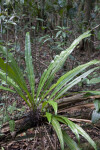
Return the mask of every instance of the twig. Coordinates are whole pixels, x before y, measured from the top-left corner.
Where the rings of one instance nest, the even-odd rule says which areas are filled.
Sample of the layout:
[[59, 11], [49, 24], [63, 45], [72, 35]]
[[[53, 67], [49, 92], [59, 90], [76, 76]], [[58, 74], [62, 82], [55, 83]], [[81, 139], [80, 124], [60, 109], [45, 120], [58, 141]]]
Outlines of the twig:
[[69, 120], [77, 122], [81, 122], [90, 123], [91, 124], [92, 123], [91, 120], [81, 119], [69, 118], [68, 117]]
[[49, 67], [47, 65], [42, 62], [37, 58], [35, 59], [37, 60], [46, 67]]
[[99, 27], [100, 25], [100, 24], [95, 27], [91, 29], [91, 31]]

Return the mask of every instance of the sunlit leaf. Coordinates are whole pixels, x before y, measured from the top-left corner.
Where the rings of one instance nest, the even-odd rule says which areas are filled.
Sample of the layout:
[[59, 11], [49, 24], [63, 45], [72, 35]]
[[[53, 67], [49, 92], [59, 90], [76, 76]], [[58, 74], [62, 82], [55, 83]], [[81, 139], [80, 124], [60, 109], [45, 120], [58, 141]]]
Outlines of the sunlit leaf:
[[81, 135], [93, 146], [95, 150], [97, 150], [96, 144], [95, 143], [90, 137], [81, 127], [76, 124], [75, 125], [76, 127], [80, 135]]
[[85, 95], [89, 94], [90, 95], [100, 95], [100, 91], [81, 91], [87, 94]]
[[62, 131], [59, 123], [54, 117], [52, 117], [52, 121], [51, 122], [54, 129], [55, 130], [59, 140], [60, 141], [61, 149], [64, 150], [64, 143]]
[[42, 111], [47, 104], [48, 104], [52, 106], [55, 112], [55, 114], [57, 114], [57, 110], [58, 106], [57, 108], [57, 103], [52, 100], [47, 101], [43, 102], [42, 107]]
[[63, 31], [59, 31], [56, 33], [56, 37], [54, 38], [58, 38], [58, 37], [61, 33]]
[[70, 137], [65, 131], [62, 131], [63, 135], [64, 141], [70, 149], [71, 150], [80, 150], [80, 149], [75, 141], [71, 138]]
[[97, 69], [97, 67], [92, 69], [91, 69], [87, 71], [81, 75], [77, 77], [73, 80], [67, 84], [67, 85], [62, 88], [61, 89], [56, 95], [54, 99], [55, 100], [56, 100], [66, 92], [72, 87], [78, 83], [83, 79], [86, 77], [96, 69]]
[[100, 121], [100, 112], [99, 112], [95, 110], [94, 110], [92, 114], [92, 119], [91, 119], [93, 123], [97, 123], [95, 122]]
[[69, 127], [76, 136], [79, 141], [79, 135], [78, 131], [75, 126], [75, 124], [66, 117], [65, 117], [58, 115], [56, 116], [55, 116], [57, 120], [69, 126]]
[[26, 33], [25, 46], [25, 56], [26, 68], [29, 81], [32, 94], [33, 100], [34, 104], [35, 102], [34, 103], [34, 98], [35, 84], [35, 78], [33, 68], [32, 61], [31, 48], [30, 37], [29, 32]]
[[[54, 78], [57, 71], [58, 72], [60, 70], [68, 56], [71, 54], [74, 49], [79, 43], [81, 40], [89, 36], [90, 36], [90, 31], [88, 31], [86, 32], [80, 36], [75, 40], [74, 41], [69, 48], [61, 52], [60, 55], [56, 55], [54, 59], [50, 64], [48, 68], [45, 72], [45, 75], [43, 72], [43, 74], [40, 81], [37, 92], [37, 98], [40, 94], [43, 87], [43, 91], [42, 93], [43, 95], [46, 89], [47, 91], [47, 89], [50, 85]], [[45, 83], [45, 87], [44, 85]]]
[[100, 110], [100, 100], [98, 99], [99, 100], [94, 100], [94, 104], [97, 112], [99, 112]]
[[52, 114], [47, 112], [46, 111], [46, 116], [48, 120], [49, 124], [50, 123], [52, 118]]
[[89, 79], [89, 84], [95, 84], [100, 83], [100, 78], [98, 77], [99, 78], [94, 78], [90, 80]]

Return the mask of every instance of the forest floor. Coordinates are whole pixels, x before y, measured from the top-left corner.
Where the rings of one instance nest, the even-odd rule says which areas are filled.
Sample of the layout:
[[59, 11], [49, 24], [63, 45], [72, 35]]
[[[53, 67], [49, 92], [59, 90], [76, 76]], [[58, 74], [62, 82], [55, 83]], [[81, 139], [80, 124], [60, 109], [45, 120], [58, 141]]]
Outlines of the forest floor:
[[[43, 127], [38, 127], [35, 129], [30, 129], [23, 133], [19, 135], [18, 140], [9, 142], [7, 143], [3, 143], [1, 146], [1, 150], [60, 150], [60, 148], [58, 140], [52, 129], [48, 129], [48, 125], [42, 126]], [[43, 71], [49, 64], [49, 63], [52, 59], [51, 52], [47, 44], [45, 44], [41, 47], [39, 44], [39, 43], [34, 44], [36, 45], [32, 44], [32, 50], [33, 60], [36, 76], [36, 87], [37, 85], [40, 77], [43, 72]], [[100, 60], [100, 50], [96, 50], [96, 51], [90, 54], [91, 55], [87, 57], [87, 51], [79, 51], [78, 47], [72, 54], [71, 57], [69, 57], [65, 63], [64, 67], [57, 73], [56, 78], [57, 79], [66, 72], [77, 66], [77, 65], [85, 63], [91, 60], [96, 59]], [[94, 141], [98, 141], [100, 138], [100, 127], [94, 125], [90, 123], [87, 123], [83, 121], [84, 122], [79, 122], [77, 123], [83, 127], [83, 128], [90, 136]], [[8, 100], [9, 98], [8, 105], [14, 104], [13, 103], [15, 100], [16, 102], [16, 107], [21, 109], [22, 106], [26, 107], [25, 108], [22, 113], [17, 110], [11, 115], [22, 115], [28, 111], [28, 108], [18, 95], [14, 94], [9, 94], [8, 92]], [[79, 84], [70, 90], [70, 92], [76, 92], [84, 90], [93, 90], [100, 89], [100, 84], [98, 84], [90, 86], [85, 83], [86, 84]], [[69, 129], [67, 126], [66, 130], [68, 134], [82, 146], [83, 145], [82, 150], [92, 150], [92, 148], [88, 147], [90, 145], [87, 145], [86, 140], [84, 140], [81, 136], [81, 138], [80, 142], [77, 141], [74, 135]], [[23, 71], [25, 69], [25, 65], [23, 57], [24, 53], [24, 39], [21, 43], [21, 47], [22, 57], [18, 56], [20, 60], [19, 65]], [[100, 69], [93, 74], [95, 77], [95, 75], [100, 76]], [[5, 94], [5, 92], [2, 92], [1, 94], [2, 98]], [[84, 110], [81, 110], [81, 114], [84, 113]], [[78, 103], [77, 103], [73, 106], [78, 106]], [[82, 118], [80, 115], [80, 118], [84, 120], [86, 118]], [[56, 55], [55, 52], [52, 54]], [[20, 37], [20, 39], [22, 38], [24, 37]], [[68, 112], [64, 112], [65, 114]], [[65, 128], [64, 125], [63, 128]], [[91, 75], [90, 78], [92, 77]], [[91, 108], [90, 111], [91, 113]], [[77, 112], [78, 114], [78, 109]], [[86, 146], [85, 144], [86, 142]]]

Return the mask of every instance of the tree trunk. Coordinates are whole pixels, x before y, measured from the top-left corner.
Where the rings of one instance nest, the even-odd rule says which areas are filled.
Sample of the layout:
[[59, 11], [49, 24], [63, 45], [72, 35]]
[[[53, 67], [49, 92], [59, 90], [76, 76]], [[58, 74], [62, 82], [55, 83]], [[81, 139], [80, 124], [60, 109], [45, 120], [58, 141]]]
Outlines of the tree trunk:
[[[92, 21], [91, 14], [91, 13], [93, 9], [94, 4], [93, 6], [93, 0], [85, 0], [84, 9], [84, 24], [85, 30], [91, 30], [91, 27], [90, 22]], [[94, 32], [93, 30], [91, 33], [91, 35], [89, 39], [86, 39], [82, 40], [81, 44], [80, 42], [80, 50], [85, 51], [87, 51], [88, 56], [90, 56], [91, 52], [94, 52], [94, 34], [93, 36]]]

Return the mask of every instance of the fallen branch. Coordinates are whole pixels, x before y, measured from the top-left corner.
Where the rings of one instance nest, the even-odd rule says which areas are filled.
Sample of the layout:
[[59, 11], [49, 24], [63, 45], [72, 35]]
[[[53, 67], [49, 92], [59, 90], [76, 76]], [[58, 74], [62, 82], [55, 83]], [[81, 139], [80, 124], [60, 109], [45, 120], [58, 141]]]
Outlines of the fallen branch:
[[29, 111], [31, 112], [27, 113], [27, 115], [20, 119], [15, 121], [15, 127], [14, 132], [10, 132], [9, 124], [5, 124], [1, 129], [2, 136], [1, 134], [0, 137], [0, 144], [5, 142], [10, 141], [13, 139], [19, 134], [23, 132], [28, 131], [26, 130], [32, 128], [43, 125], [43, 123], [46, 123], [46, 119], [41, 115], [39, 111], [37, 111], [33, 113], [33, 111]]
[[81, 122], [82, 123], [83, 122], [91, 124], [92, 123], [91, 120], [81, 119], [69, 118], [68, 119], [74, 122], [80, 123]]
[[91, 99], [92, 101], [98, 98], [100, 99], [100, 95], [96, 95], [92, 96], [84, 97], [84, 93], [80, 94], [79, 94], [72, 96], [61, 99], [60, 99], [56, 102], [60, 105], [58, 106], [62, 105], [63, 108], [63, 105], [66, 105], [64, 104], [68, 105], [77, 103], [82, 101], [86, 101]]

